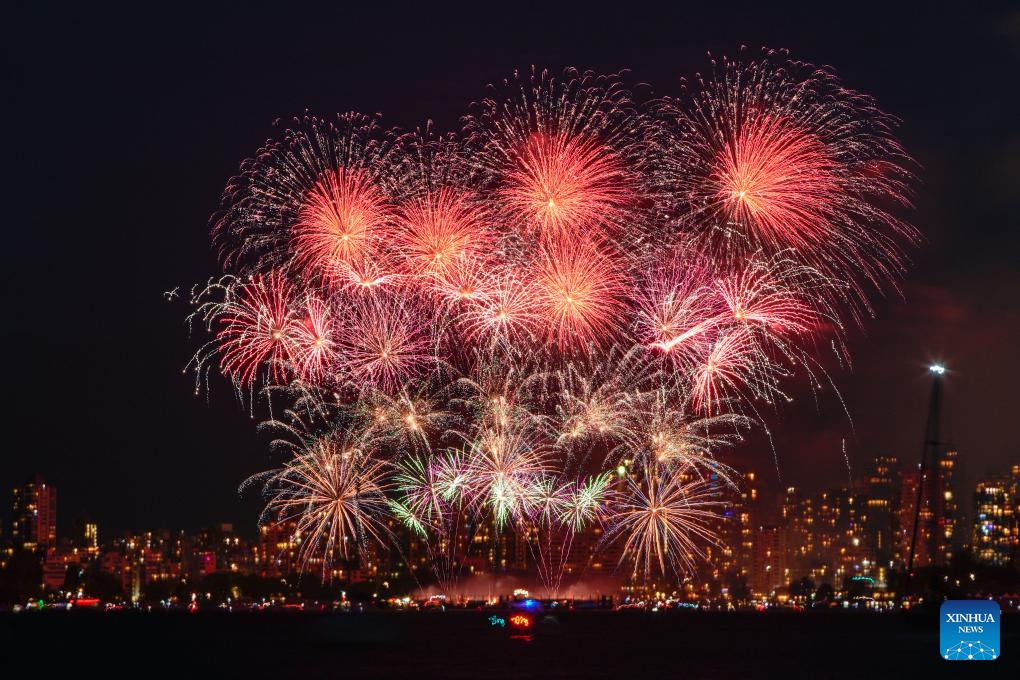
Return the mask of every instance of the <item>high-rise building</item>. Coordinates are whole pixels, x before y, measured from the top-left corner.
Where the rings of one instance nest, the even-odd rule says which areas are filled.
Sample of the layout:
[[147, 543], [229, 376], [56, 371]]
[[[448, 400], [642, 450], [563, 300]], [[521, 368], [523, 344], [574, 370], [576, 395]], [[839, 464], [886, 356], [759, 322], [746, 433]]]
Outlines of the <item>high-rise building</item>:
[[716, 540], [707, 540], [700, 546], [703, 552], [703, 558], [697, 566], [695, 580], [700, 582], [701, 590], [707, 594], [730, 584], [738, 568], [736, 556], [740, 546], [740, 536], [741, 530], [738, 517], [742, 494], [740, 490], [714, 472], [707, 476], [712, 488], [712, 493], [720, 507], [715, 516], [706, 518], [706, 525], [710, 532], [715, 535]]
[[787, 566], [787, 555], [786, 536], [780, 527], [767, 525], [758, 528], [754, 533], [754, 540], [750, 578], [748, 582], [754, 592], [767, 596], [772, 594], [775, 590], [789, 584], [789, 570]]
[[872, 560], [881, 568], [888, 568], [894, 564], [896, 555], [894, 541], [896, 525], [894, 510], [898, 498], [899, 470], [899, 461], [893, 456], [878, 456], [865, 476], [865, 506], [864, 537], [871, 549]]
[[815, 499], [816, 517], [816, 561], [824, 577], [820, 581], [829, 581], [837, 588], [841, 587], [845, 579], [867, 573], [871, 566], [865, 534], [864, 523], [866, 516], [860, 511], [866, 507], [861, 497], [848, 488], [841, 488], [823, 492]]
[[741, 485], [740, 496], [734, 504], [734, 524], [733, 538], [736, 545], [736, 561], [739, 576], [751, 581], [752, 577], [752, 568], [758, 529], [762, 521], [762, 514], [761, 510], [762, 496], [760, 484], [755, 472], [747, 472]]
[[[916, 513], [919, 495], [918, 489], [922, 484], [922, 473], [918, 467], [900, 472], [900, 495], [897, 526], [896, 551], [905, 567], [908, 563], [912, 542], [914, 546], [914, 567], [928, 567], [933, 561], [931, 548], [933, 535], [933, 508], [924, 500], [931, 497], [930, 488], [933, 475], [925, 474], [923, 480], [923, 487], [920, 492], [921, 504], [920, 514]], [[914, 536], [915, 529], [916, 518], [916, 540]]]
[[[937, 458], [934, 469], [925, 470], [923, 474], [919, 468], [900, 472], [900, 509], [898, 515], [897, 539], [896, 548], [900, 563], [908, 563], [912, 541], [914, 545], [914, 567], [922, 567], [947, 564], [952, 557], [958, 519], [958, 508], [954, 486], [954, 476], [958, 460], [958, 452], [950, 450]], [[918, 500], [920, 500], [920, 512], [917, 512]], [[922, 487], [918, 495], [918, 486]]]
[[934, 501], [934, 552], [936, 564], [946, 564], [951, 560], [954, 550], [954, 542], [956, 538], [956, 527], [958, 520], [958, 506], [954, 489], [954, 475], [958, 461], [958, 453], [954, 450], [947, 450], [938, 461], [938, 465]]
[[12, 541], [15, 547], [29, 550], [42, 549], [56, 545], [56, 509], [57, 497], [56, 488], [46, 483], [41, 475], [37, 475], [34, 480], [13, 490], [13, 510]]
[[974, 495], [974, 522], [972, 540], [975, 559], [988, 564], [1001, 565], [1009, 564], [1016, 556], [1018, 545], [1017, 495], [1019, 490], [1017, 486], [1018, 474], [1011, 477], [999, 477], [978, 482]]
[[300, 568], [299, 560], [301, 539], [296, 520], [291, 519], [284, 522], [267, 522], [260, 526], [260, 532], [255, 559], [255, 567], [262, 576], [283, 576], [298, 572]]
[[813, 567], [815, 528], [814, 523], [813, 498], [804, 496], [796, 487], [788, 487], [782, 499], [781, 509], [782, 529], [785, 533], [785, 542], [789, 553], [787, 567], [790, 571], [792, 581], [811, 574]]
[[[802, 495], [794, 488], [788, 488], [782, 502], [782, 526], [787, 555], [783, 585], [788, 585], [806, 576], [818, 584], [826, 583], [840, 589], [846, 579], [871, 574], [875, 568], [872, 543], [867, 528], [871, 520], [866, 494], [857, 494], [848, 488], [831, 489], [811, 495]], [[886, 535], [891, 534], [891, 529], [886, 529]]]
[[79, 518], [72, 523], [70, 535], [72, 546], [82, 549], [92, 556], [98, 554], [99, 544], [99, 535], [98, 528], [96, 523], [88, 520]]

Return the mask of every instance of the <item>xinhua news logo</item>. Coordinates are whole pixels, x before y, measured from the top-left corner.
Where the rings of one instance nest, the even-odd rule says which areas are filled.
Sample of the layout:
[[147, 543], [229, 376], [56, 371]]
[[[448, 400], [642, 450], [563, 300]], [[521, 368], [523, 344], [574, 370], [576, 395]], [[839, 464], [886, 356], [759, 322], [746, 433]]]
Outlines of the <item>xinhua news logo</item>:
[[989, 600], [947, 600], [940, 607], [940, 654], [944, 660], [996, 660], [1000, 654], [1000, 610], [997, 602]]

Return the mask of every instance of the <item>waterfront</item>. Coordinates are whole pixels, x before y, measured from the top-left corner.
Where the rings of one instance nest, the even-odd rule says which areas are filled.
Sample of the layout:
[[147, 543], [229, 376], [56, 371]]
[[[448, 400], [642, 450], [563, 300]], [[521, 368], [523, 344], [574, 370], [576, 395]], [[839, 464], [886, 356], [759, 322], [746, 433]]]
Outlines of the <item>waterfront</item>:
[[[280, 678], [301, 676], [367, 678], [638, 678], [642, 677], [737, 678], [749, 677], [874, 678], [938, 677], [947, 662], [939, 658], [937, 614], [876, 614], [860, 612], [756, 613], [652, 612], [566, 612], [557, 615], [557, 622], [538, 625], [532, 638], [511, 639], [504, 630], [489, 625], [489, 612], [377, 612], [357, 614], [278, 613], [274, 614], [91, 612], [54, 612], [6, 614], [0, 617], [0, 642], [5, 650], [5, 669], [74, 673], [78, 677], [213, 677]], [[1009, 615], [1002, 619], [1002, 657], [990, 667], [994, 677], [1015, 677], [1020, 668], [1020, 617]]]

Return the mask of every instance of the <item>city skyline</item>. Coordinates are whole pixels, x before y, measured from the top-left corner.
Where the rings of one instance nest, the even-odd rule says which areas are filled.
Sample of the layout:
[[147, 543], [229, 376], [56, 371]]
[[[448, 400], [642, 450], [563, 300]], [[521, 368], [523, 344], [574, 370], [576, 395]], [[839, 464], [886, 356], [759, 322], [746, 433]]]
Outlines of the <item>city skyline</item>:
[[[814, 494], [838, 491], [866, 492], [875, 479], [875, 462], [885, 460], [895, 461], [897, 473], [918, 475], [919, 463], [913, 463], [891, 456], [879, 455], [856, 472], [852, 487], [845, 484], [819, 488], [790, 486], [778, 489], [763, 481], [761, 470], [752, 472], [758, 478], [754, 488], [766, 489], [765, 500], [762, 504], [762, 523], [774, 523], [784, 516], [784, 500], [791, 488], [803, 493]], [[236, 524], [224, 518], [206, 518], [195, 525], [174, 524], [160, 525], [132, 525], [115, 522], [107, 526], [116, 534], [130, 533], [144, 528], [148, 530], [196, 531], [220, 524]], [[74, 534], [84, 524], [98, 524], [94, 515], [80, 508], [69, 512], [65, 508], [63, 514], [65, 524], [52, 530], [56, 540], [65, 539]], [[0, 505], [0, 542], [17, 536], [17, 511], [12, 512], [9, 505]], [[1013, 466], [1008, 464], [1000, 469], [994, 469], [979, 477], [972, 488], [977, 494], [980, 486], [994, 485], [994, 480], [1008, 478]], [[250, 538], [256, 536], [260, 530], [257, 521], [250, 525], [238, 524], [238, 534]], [[961, 524], [970, 525], [972, 518], [969, 505], [963, 505], [960, 517]], [[969, 498], [970, 490], [961, 487], [963, 483], [957, 475], [953, 488], [965, 498]], [[13, 493], [16, 495], [33, 481], [13, 485]], [[38, 473], [30, 476], [30, 480], [45, 481], [48, 475]], [[954, 457], [954, 462], [959, 464], [958, 452], [951, 446], [948, 450]], [[731, 491], [739, 493], [745, 490], [742, 486]], [[916, 481], [910, 481], [911, 488], [916, 491]], [[742, 480], [747, 469], [739, 473]], [[58, 488], [53, 483], [50, 488]]]
[[[788, 487], [778, 501], [778, 515], [774, 513], [755, 472], [741, 472], [738, 490], [719, 482], [719, 492], [726, 504], [713, 524], [720, 541], [706, 545], [706, 559], [690, 574], [691, 596], [709, 596], [709, 583], [725, 589], [747, 586], [756, 597], [772, 597], [805, 579], [841, 590], [850, 577], [866, 578], [877, 592], [897, 592], [893, 576], [906, 572], [910, 557], [919, 472], [891, 457], [875, 457], [859, 484], [812, 493]], [[317, 572], [321, 560], [306, 565], [298, 549], [303, 539], [295, 522], [267, 521], [254, 536], [247, 536], [229, 523], [212, 522], [195, 531], [159, 526], [104, 533], [97, 524], [76, 517], [62, 533], [57, 528], [57, 489], [39, 475], [13, 490], [13, 519], [0, 535], [0, 565], [11, 557], [10, 549], [34, 552], [43, 563], [44, 586], [49, 593], [58, 589], [70, 564], [97, 565], [122, 579], [125, 593], [133, 589], [134, 597], [149, 583], [227, 572], [268, 576], [303, 574], [303, 578], [365, 582], [393, 579], [414, 579], [418, 590], [444, 588], [434, 580], [424, 543], [395, 523], [395, 549], [373, 550], [354, 561], [339, 561], [329, 576]], [[973, 490], [957, 490], [951, 477], [959, 456], [951, 449], [940, 455], [938, 469], [946, 471], [930, 478], [922, 495], [924, 505], [919, 517], [915, 570], [950, 565], [961, 550], [969, 551], [973, 562], [997, 567], [1015, 565], [1020, 558], [1020, 463], [978, 483]], [[499, 528], [488, 519], [485, 529], [458, 535], [454, 558], [459, 565], [451, 587], [470, 589], [473, 576], [503, 573], [535, 588], [538, 578], [535, 528]], [[627, 573], [620, 542], [603, 542], [604, 527], [595, 525], [564, 553], [564, 592], [576, 584], [604, 578], [605, 595], [620, 585], [646, 583], [646, 577]], [[651, 578], [659, 587], [678, 588], [688, 580], [669, 574]]]

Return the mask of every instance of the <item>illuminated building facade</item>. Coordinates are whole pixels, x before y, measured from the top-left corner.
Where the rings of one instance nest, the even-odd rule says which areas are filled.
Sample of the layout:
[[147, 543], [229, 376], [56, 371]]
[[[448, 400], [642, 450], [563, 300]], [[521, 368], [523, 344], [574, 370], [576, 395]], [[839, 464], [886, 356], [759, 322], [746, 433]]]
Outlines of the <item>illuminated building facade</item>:
[[42, 476], [36, 476], [33, 481], [13, 490], [13, 507], [12, 542], [14, 547], [28, 550], [45, 549], [56, 545], [57, 527], [57, 489], [46, 483]]
[[900, 471], [898, 458], [890, 456], [879, 456], [874, 461], [866, 474], [864, 482], [865, 504], [865, 516], [864, 527], [865, 539], [872, 550], [872, 557], [878, 568], [884, 570], [894, 566], [899, 562], [896, 537], [899, 520], [895, 512], [899, 498]]
[[266, 522], [259, 527], [259, 538], [254, 563], [257, 573], [263, 576], [279, 577], [298, 572], [300, 566], [298, 561], [301, 537], [297, 529], [297, 523], [294, 519], [284, 522]]
[[[921, 471], [899, 469], [895, 457], [879, 456], [855, 486], [808, 494], [789, 486], [774, 506], [765, 507], [763, 487], [755, 472], [746, 473], [736, 489], [719, 480], [720, 515], [709, 527], [720, 540], [701, 543], [705, 559], [688, 579], [634, 576], [621, 561], [623, 541], [605, 542], [605, 528], [596, 523], [575, 535], [565, 558], [562, 589], [599, 574], [626, 581], [625, 591], [683, 592], [686, 597], [730, 596], [733, 601], [783, 596], [803, 579], [878, 598], [890, 584], [889, 571], [902, 569], [907, 559]], [[32, 535], [32, 523], [54, 543], [38, 551], [45, 589], [59, 591], [70, 568], [100, 569], [116, 576], [125, 596], [137, 599], [154, 583], [199, 580], [216, 573], [242, 573], [277, 579], [303, 572], [346, 583], [371, 582], [430, 583], [433, 576], [428, 544], [396, 519], [389, 526], [402, 547], [388, 551], [372, 545], [341, 560], [339, 551], [330, 557], [330, 572], [324, 574], [321, 554], [305, 565], [299, 561], [303, 540], [294, 521], [264, 524], [255, 543], [239, 538], [228, 523], [190, 533], [163, 530], [127, 533], [101, 544], [96, 524], [76, 522], [70, 541], [55, 542], [55, 492], [40, 479], [15, 492], [17, 536]], [[535, 583], [537, 528], [524, 524], [497, 528], [491, 517], [474, 526], [465, 514], [456, 537], [455, 566], [462, 579], [474, 574], [511, 574]], [[1017, 464], [1008, 475], [980, 481], [973, 494], [974, 523], [970, 530], [975, 559], [990, 565], [1020, 564], [1020, 468]], [[927, 476], [933, 492], [921, 491], [931, 501], [921, 509], [915, 565], [928, 566], [951, 557], [953, 539], [957, 538], [958, 504], [951, 488], [957, 457], [951, 452], [936, 462], [939, 472]], [[40, 547], [27, 540], [18, 547]]]
[[[900, 474], [900, 495], [895, 548], [898, 561], [904, 564], [908, 562], [916, 515], [917, 522], [916, 539], [914, 550], [914, 567], [921, 567], [946, 564], [951, 560], [955, 547], [958, 506], [954, 489], [954, 477], [958, 462], [958, 453], [951, 449], [938, 458], [934, 469], [927, 470], [923, 476], [920, 469], [903, 470]], [[918, 498], [920, 498], [920, 512], [916, 513]], [[918, 486], [922, 486], [919, 497]]]
[[938, 461], [934, 505], [935, 510], [934, 519], [935, 523], [934, 552], [936, 563], [940, 565], [948, 564], [952, 557], [956, 538], [956, 530], [958, 519], [958, 506], [954, 489], [954, 477], [958, 462], [958, 453], [954, 450], [948, 450]]
[[983, 563], [1000, 566], [1013, 563], [1017, 558], [1020, 545], [1018, 495], [1020, 495], [1020, 466], [1014, 466], [1011, 475], [981, 481], [977, 483], [974, 494], [974, 522], [972, 536], [973, 553], [976, 559]]
[[916, 515], [917, 523], [915, 542], [913, 536], [918, 495], [918, 488], [922, 483], [921, 471], [917, 468], [902, 471], [900, 475], [900, 495], [897, 519], [896, 551], [904, 567], [907, 563], [912, 541], [914, 541], [914, 566], [924, 567], [933, 563], [931, 547], [934, 535], [933, 528], [934, 512], [929, 504], [923, 499], [930, 498], [931, 475], [925, 475], [921, 496], [922, 501], [920, 513]]
[[788, 585], [790, 572], [787, 562], [788, 553], [786, 539], [786, 533], [781, 527], [765, 525], [760, 527], [754, 532], [752, 557], [748, 584], [755, 593], [770, 595], [778, 589]]
[[755, 472], [747, 472], [741, 486], [740, 495], [734, 506], [733, 527], [735, 534], [737, 574], [750, 584], [752, 577], [752, 568], [758, 529], [762, 520], [762, 494], [760, 484]]

